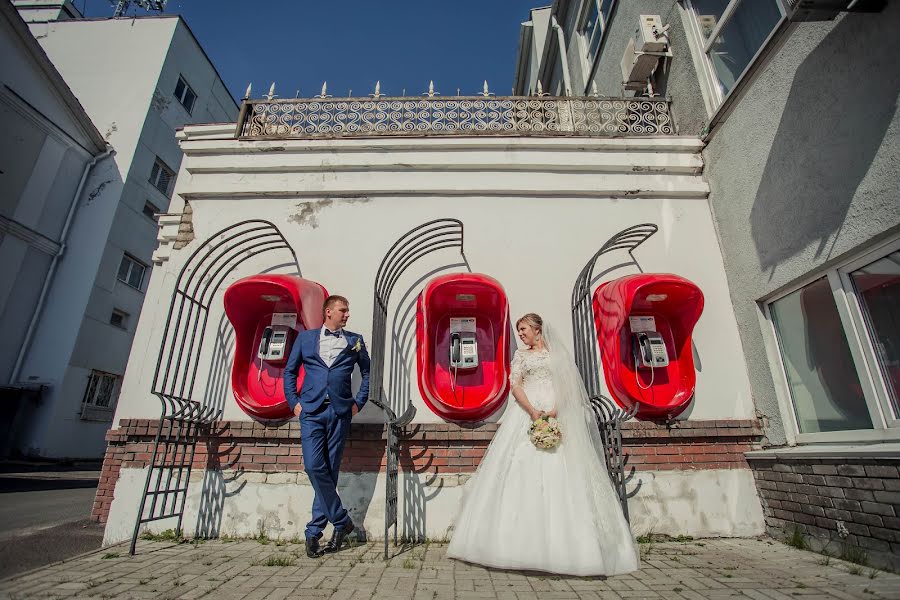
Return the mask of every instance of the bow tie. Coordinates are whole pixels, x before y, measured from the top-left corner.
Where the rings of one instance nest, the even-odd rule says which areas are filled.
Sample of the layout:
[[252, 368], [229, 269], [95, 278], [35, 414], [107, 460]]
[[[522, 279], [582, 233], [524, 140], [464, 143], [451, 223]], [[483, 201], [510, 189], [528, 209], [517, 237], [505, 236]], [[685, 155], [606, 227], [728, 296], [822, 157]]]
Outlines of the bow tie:
[[324, 330], [324, 334], [327, 338], [327, 336], [331, 336], [339, 338], [342, 337], [342, 333], [341, 330], [340, 330], [333, 332], [325, 328]]

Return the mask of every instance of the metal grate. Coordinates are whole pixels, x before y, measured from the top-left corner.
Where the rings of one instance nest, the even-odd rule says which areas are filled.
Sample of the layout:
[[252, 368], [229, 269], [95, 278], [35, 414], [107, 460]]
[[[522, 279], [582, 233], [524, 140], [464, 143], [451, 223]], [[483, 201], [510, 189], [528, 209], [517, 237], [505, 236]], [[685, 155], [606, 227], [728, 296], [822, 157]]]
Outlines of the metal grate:
[[387, 335], [387, 316], [389, 304], [394, 287], [408, 267], [424, 256], [443, 249], [458, 248], [464, 259], [464, 235], [462, 222], [455, 219], [438, 219], [426, 223], [410, 230], [400, 237], [386, 253], [378, 269], [375, 281], [372, 338], [372, 363], [370, 369], [369, 401], [383, 409], [387, 419], [387, 441], [386, 445], [387, 461], [385, 507], [384, 557], [388, 558], [388, 544], [390, 528], [394, 526], [394, 543], [397, 544], [398, 506], [398, 482], [400, 439], [403, 427], [412, 421], [416, 411], [411, 401], [396, 410], [381, 398], [384, 375], [385, 342]]
[[325, 98], [274, 100], [244, 100], [239, 118], [235, 137], [248, 139], [365, 136], [442, 135], [518, 135], [636, 136], [675, 134], [667, 99], [651, 98], [547, 97], [502, 97], [486, 98], [477, 96], [445, 99], [435, 97], [417, 98], [399, 97], [368, 100], [357, 98]]
[[225, 228], [213, 235], [191, 254], [178, 276], [171, 299], [153, 380], [151, 391], [161, 401], [162, 410], [130, 546], [130, 554], [134, 554], [142, 524], [169, 518], [177, 518], [176, 533], [180, 534], [194, 454], [198, 440], [220, 414], [221, 407], [208, 405], [193, 399], [194, 391], [211, 303], [226, 278], [246, 260], [259, 254], [283, 249], [288, 251], [299, 271], [296, 254], [275, 225], [265, 220], [246, 220]]
[[575, 361], [588, 392], [604, 445], [604, 453], [610, 478], [618, 495], [625, 517], [629, 520], [625, 472], [626, 462], [622, 455], [622, 444], [621, 425], [636, 414], [637, 406], [627, 412], [601, 393], [600, 381], [599, 358], [597, 350], [596, 332], [592, 309], [592, 290], [595, 284], [594, 271], [597, 260], [605, 254], [619, 250], [625, 250], [636, 265], [632, 252], [659, 229], [655, 224], [640, 224], [623, 230], [608, 239], [590, 259], [580, 272], [574, 285], [571, 300], [573, 335], [575, 346]]

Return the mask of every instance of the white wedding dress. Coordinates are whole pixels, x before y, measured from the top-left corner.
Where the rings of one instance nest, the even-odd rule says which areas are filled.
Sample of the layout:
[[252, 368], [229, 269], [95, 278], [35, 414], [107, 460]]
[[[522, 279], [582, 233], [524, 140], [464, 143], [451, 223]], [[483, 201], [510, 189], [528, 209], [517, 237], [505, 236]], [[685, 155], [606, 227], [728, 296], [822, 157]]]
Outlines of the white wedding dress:
[[[513, 360], [510, 379], [513, 385], [522, 385], [530, 403], [538, 410], [558, 409], [563, 439], [558, 447], [550, 451], [538, 449], [529, 440], [530, 417], [511, 396], [502, 421], [477, 471], [468, 484], [460, 512], [455, 523], [447, 555], [452, 558], [496, 568], [539, 571], [580, 576], [621, 574], [636, 570], [639, 566], [638, 553], [610, 480], [584, 387], [572, 363], [570, 372], [551, 361], [551, 352], [518, 350]], [[566, 410], [556, 402], [560, 381], [554, 387], [554, 375], [562, 379], [574, 372], [579, 388], [578, 397], [564, 401]], [[571, 360], [565, 354], [559, 360]]]

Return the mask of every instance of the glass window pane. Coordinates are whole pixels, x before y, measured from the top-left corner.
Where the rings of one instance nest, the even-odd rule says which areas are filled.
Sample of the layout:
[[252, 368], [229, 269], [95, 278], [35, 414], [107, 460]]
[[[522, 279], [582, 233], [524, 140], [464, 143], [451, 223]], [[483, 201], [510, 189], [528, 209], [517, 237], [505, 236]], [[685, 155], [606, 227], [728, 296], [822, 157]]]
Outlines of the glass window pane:
[[94, 404], [94, 398], [98, 381], [98, 377], [93, 371], [91, 376], [86, 387], [85, 394], [83, 399], [83, 403], [88, 404]]
[[872, 424], [862, 389], [829, 283], [823, 278], [771, 304], [771, 309], [800, 433], [810, 433], [862, 429], [872, 429]]
[[773, 0], [741, 1], [724, 26], [711, 46], [709, 54], [719, 81], [723, 95], [727, 95], [731, 90], [745, 69], [781, 18], [781, 14]]
[[601, 12], [603, 16], [603, 24], [604, 30], [608, 23], [611, 10], [615, 0], [602, 0]]
[[144, 266], [134, 263], [128, 280], [128, 284], [140, 290], [144, 273]]
[[155, 186], [161, 170], [159, 163], [155, 162], [151, 170], [150, 178], [150, 182]]
[[179, 78], [179, 79], [174, 92], [175, 97], [181, 100], [183, 94], [185, 89], [185, 83], [183, 79]]
[[867, 325], [892, 404], [894, 418], [900, 417], [900, 250], [849, 274], [856, 289]]
[[589, 36], [591, 35], [598, 21], [598, 12], [596, 0], [590, 0], [590, 5], [588, 13], [582, 32]]
[[117, 278], [123, 281], [127, 281], [129, 269], [131, 262], [128, 257], [123, 255], [117, 275]]
[[189, 113], [192, 111], [194, 103], [196, 99], [196, 96], [192, 90], [189, 87], [186, 91], [184, 100], [183, 104], [186, 109]]
[[705, 41], [715, 28], [720, 20], [722, 15], [730, 0], [692, 0], [692, 4], [699, 27]]
[[589, 50], [589, 58], [593, 60], [596, 56], [602, 39], [602, 30], [600, 26], [596, 27], [596, 28], [590, 41]]

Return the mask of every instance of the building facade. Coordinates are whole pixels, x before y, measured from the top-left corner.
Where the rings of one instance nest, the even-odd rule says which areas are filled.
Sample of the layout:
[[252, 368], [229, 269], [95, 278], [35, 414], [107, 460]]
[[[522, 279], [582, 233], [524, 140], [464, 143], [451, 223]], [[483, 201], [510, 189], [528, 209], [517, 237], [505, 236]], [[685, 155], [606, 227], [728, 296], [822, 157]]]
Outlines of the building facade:
[[[54, 458], [97, 458], [103, 454], [105, 432], [110, 426], [150, 275], [160, 219], [165, 218], [181, 157], [174, 131], [188, 123], [233, 121], [237, 109], [222, 80], [183, 20], [176, 16], [117, 19], [84, 19], [67, 3], [16, 2], [34, 37], [66, 81], [105, 140], [116, 151], [113, 159], [117, 169], [84, 204], [94, 206], [99, 193], [111, 199], [101, 215], [91, 219], [85, 238], [78, 242], [91, 248], [76, 266], [72, 260], [70, 276], [57, 275], [48, 291], [45, 303], [37, 308], [33, 333], [18, 349], [18, 367], [11, 375], [12, 383], [42, 384], [44, 392], [40, 402], [25, 403], [17, 416], [12, 449], [26, 455]], [[52, 3], [68, 9], [64, 20], [45, 20]]]
[[[900, 77], [893, 63], [899, 46], [890, 33], [900, 22], [897, 3], [857, 2], [853, 12], [792, 13], [778, 2], [626, 2], [587, 0], [583, 2], [554, 2], [552, 10], [568, 45], [567, 62], [551, 54], [543, 76], [545, 86], [567, 72], [572, 86], [606, 95], [647, 95], [648, 89], [624, 93], [623, 54], [639, 23], [639, 15], [658, 14], [667, 29], [670, 57], [662, 58], [650, 81], [655, 92], [670, 99], [679, 132], [701, 135], [709, 196], [756, 407], [765, 429], [764, 449], [747, 455], [754, 469], [769, 531], [780, 536], [799, 531], [816, 547], [839, 553], [852, 546], [896, 567], [900, 538], [898, 394], [900, 390], [898, 311], [900, 245], [900, 118], [897, 111]], [[527, 61], [531, 49], [520, 48], [519, 64]], [[522, 90], [536, 84], [522, 78]]]

